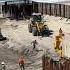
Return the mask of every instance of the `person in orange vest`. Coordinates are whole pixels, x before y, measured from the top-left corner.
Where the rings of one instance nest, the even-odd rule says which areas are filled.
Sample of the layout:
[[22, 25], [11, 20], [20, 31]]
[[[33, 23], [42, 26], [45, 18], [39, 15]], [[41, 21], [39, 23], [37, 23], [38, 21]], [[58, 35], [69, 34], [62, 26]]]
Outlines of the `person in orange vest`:
[[62, 39], [60, 35], [59, 37], [58, 34], [55, 38], [55, 49], [60, 49], [61, 39]]
[[19, 59], [19, 65], [21, 70], [25, 70], [24, 63], [24, 59], [22, 55]]

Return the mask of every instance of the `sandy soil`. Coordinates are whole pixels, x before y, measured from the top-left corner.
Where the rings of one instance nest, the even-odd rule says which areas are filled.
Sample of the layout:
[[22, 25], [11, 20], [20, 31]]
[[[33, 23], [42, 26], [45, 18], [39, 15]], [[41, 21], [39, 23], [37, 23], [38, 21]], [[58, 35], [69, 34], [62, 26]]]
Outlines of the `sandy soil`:
[[[45, 24], [47, 24], [50, 29], [53, 30], [53, 35], [52, 35], [48, 37], [43, 37], [43, 38], [38, 36], [36, 37], [31, 34], [33, 33], [29, 33], [28, 30], [28, 24], [31, 22], [28, 20], [21, 20], [19, 21], [6, 19], [1, 26], [2, 30], [0, 31], [2, 31], [2, 35], [8, 38], [8, 40], [6, 41], [0, 42], [0, 58], [1, 56], [0, 61], [1, 61], [5, 60], [7, 65], [7, 70], [19, 70], [19, 67], [17, 62], [21, 52], [23, 51], [25, 53], [22, 53], [27, 55], [24, 55], [25, 59], [25, 69], [28, 70], [42, 70], [42, 56], [48, 48], [49, 50], [50, 48], [50, 53], [51, 51], [53, 55], [54, 51], [54, 39], [55, 37], [58, 33], [59, 28], [61, 27], [65, 35], [63, 42], [62, 42], [64, 54], [65, 56], [70, 57], [69, 51], [70, 49], [69, 47], [70, 43], [69, 45], [70, 35], [70, 26], [69, 22], [70, 24], [70, 19], [67, 21], [66, 22], [67, 18], [65, 18], [50, 16], [47, 15], [43, 18], [46, 20]], [[33, 52], [31, 51], [33, 47], [32, 48], [31, 42], [36, 39], [37, 40], [39, 44], [38, 44], [36, 49], [40, 50], [44, 50], [42, 51], [38, 51], [40, 52], [34, 51]], [[28, 52], [25, 50], [26, 48], [30, 50], [30, 52]]]

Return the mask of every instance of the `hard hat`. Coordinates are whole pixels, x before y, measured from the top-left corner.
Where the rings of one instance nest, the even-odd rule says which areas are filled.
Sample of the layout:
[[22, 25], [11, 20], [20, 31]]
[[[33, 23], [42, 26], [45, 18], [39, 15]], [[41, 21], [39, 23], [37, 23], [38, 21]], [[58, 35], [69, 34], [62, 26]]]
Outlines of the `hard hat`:
[[0, 64], [4, 65], [6, 63], [4, 61]]

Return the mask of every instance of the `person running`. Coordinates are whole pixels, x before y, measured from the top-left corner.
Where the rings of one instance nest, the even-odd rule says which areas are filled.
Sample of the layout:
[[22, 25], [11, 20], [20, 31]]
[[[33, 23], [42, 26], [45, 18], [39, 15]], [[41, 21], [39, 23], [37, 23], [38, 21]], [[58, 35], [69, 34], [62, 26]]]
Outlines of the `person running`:
[[19, 59], [19, 65], [21, 70], [25, 70], [24, 63], [24, 59], [22, 55]]
[[32, 41], [31, 43], [33, 46], [33, 50], [37, 47], [35, 46], [39, 44], [38, 43], [36, 40]]

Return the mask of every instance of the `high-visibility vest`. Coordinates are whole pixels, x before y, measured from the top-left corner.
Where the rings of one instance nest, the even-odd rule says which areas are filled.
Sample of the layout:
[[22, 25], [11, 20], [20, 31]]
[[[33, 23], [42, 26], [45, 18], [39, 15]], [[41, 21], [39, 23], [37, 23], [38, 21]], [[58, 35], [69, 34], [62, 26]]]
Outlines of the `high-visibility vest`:
[[24, 60], [22, 59], [20, 59], [19, 62], [19, 64], [24, 64]]

